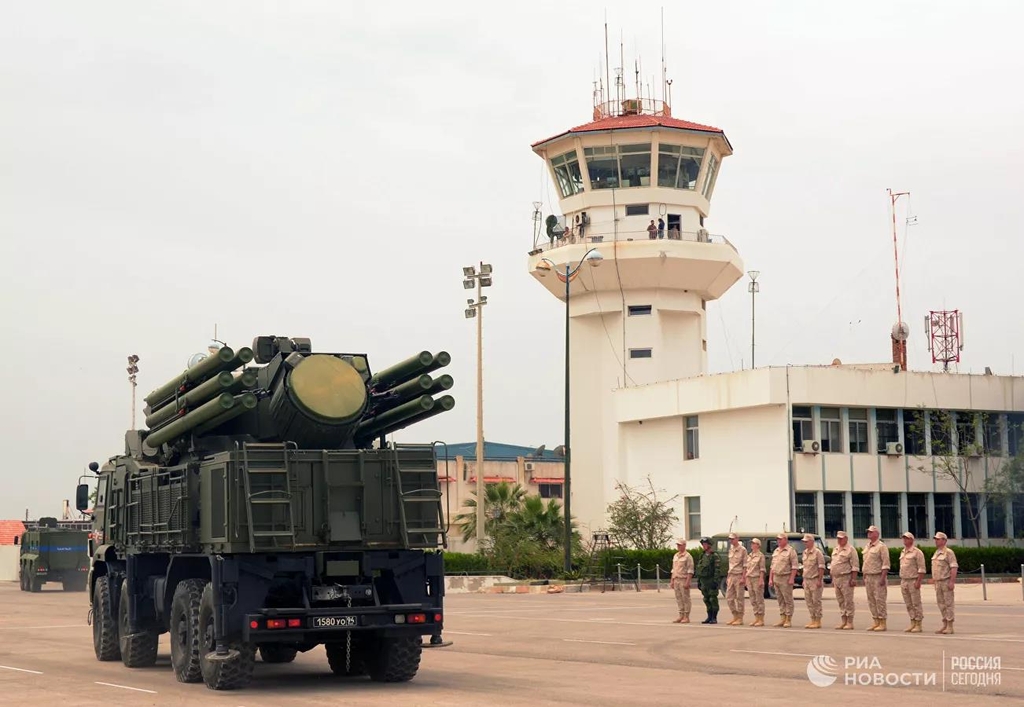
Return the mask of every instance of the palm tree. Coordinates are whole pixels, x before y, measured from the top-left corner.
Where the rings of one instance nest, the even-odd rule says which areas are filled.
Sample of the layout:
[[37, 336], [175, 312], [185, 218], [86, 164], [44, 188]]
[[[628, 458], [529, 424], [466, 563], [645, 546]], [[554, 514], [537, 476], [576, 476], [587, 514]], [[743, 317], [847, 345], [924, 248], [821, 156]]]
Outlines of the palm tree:
[[[485, 512], [487, 516], [485, 533], [490, 535], [495, 524], [503, 521], [510, 515], [519, 510], [528, 492], [518, 483], [501, 482], [501, 483], [485, 485]], [[476, 538], [476, 490], [470, 492], [473, 497], [464, 501], [463, 506], [467, 511], [457, 515], [454, 520], [462, 528], [462, 538], [464, 542]]]
[[511, 515], [510, 520], [516, 531], [525, 538], [535, 541], [545, 548], [552, 548], [559, 547], [563, 541], [564, 535], [564, 521], [560, 504], [555, 499], [549, 499], [546, 504], [540, 496], [526, 496], [520, 508]]

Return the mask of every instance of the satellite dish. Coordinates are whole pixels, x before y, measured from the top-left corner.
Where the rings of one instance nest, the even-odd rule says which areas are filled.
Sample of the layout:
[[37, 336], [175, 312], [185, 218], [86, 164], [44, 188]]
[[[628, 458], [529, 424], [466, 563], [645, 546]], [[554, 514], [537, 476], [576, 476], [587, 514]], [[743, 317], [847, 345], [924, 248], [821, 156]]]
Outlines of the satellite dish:
[[557, 457], [565, 457], [565, 445], [559, 445], [553, 450], [553, 454]]
[[834, 358], [832, 362], [833, 367], [834, 366], [841, 366], [842, 364], [841, 360], [838, 358]]
[[897, 341], [907, 341], [910, 332], [908, 323], [902, 322], [895, 323], [892, 328], [892, 338]]
[[542, 444], [530, 455], [536, 457], [542, 457], [545, 451], [546, 445]]

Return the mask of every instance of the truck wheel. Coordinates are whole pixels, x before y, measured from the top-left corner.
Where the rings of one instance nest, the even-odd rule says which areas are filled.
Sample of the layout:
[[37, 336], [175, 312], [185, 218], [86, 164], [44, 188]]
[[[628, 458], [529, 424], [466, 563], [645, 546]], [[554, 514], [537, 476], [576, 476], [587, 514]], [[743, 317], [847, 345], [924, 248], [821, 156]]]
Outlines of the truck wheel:
[[265, 644], [258, 647], [262, 661], [269, 664], [276, 663], [289, 663], [295, 660], [298, 650], [293, 647], [281, 644]]
[[199, 627], [199, 614], [202, 595], [206, 581], [201, 579], [186, 579], [177, 584], [172, 600], [170, 616], [170, 628], [171, 662], [177, 681], [184, 683], [196, 683], [201, 681], [203, 676], [200, 667], [201, 633]]
[[202, 641], [199, 654], [202, 676], [207, 687], [214, 690], [229, 690], [245, 686], [252, 678], [255, 660], [255, 649], [253, 644], [235, 640], [226, 642], [228, 650], [235, 653], [227, 659], [209, 659], [216, 649], [214, 626], [214, 601], [212, 584], [207, 584], [203, 590], [200, 603], [199, 620], [199, 630]]
[[118, 635], [117, 623], [111, 609], [111, 596], [110, 577], [105, 575], [100, 577], [96, 580], [92, 605], [92, 621], [94, 648], [97, 659], [101, 661], [112, 661], [120, 659], [120, 649]]
[[346, 642], [327, 643], [325, 647], [330, 668], [334, 674], [342, 676], [358, 676], [365, 675], [367, 671], [364, 658], [365, 654], [365, 648], [357, 642], [357, 638], [352, 638], [351, 655], [348, 668], [346, 669]]
[[24, 566], [19, 568], [20, 591], [28, 591], [27, 582], [27, 575]]
[[153, 630], [144, 630], [131, 635], [128, 619], [130, 595], [127, 578], [122, 583], [120, 595], [118, 615], [119, 639], [119, 645], [122, 662], [127, 668], [150, 667], [156, 663], [159, 635]]
[[420, 636], [409, 636], [407, 637], [384, 637], [378, 638], [371, 653], [368, 668], [371, 679], [377, 682], [401, 682], [411, 680], [418, 671], [422, 649], [422, 644]]

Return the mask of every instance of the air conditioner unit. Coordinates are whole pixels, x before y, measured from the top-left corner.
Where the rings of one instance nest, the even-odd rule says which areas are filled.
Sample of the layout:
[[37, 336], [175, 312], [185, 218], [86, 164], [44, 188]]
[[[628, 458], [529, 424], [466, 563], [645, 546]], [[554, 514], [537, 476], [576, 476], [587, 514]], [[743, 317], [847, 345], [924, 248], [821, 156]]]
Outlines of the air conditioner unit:
[[524, 467], [525, 471], [530, 472], [534, 471], [535, 467], [534, 463], [532, 462], [525, 462]]
[[803, 453], [812, 454], [816, 454], [820, 452], [820, 442], [816, 440], [804, 440], [802, 444], [802, 449]]
[[886, 447], [886, 455], [897, 456], [902, 455], [904, 451], [904, 447], [902, 443], [898, 442], [887, 442]]

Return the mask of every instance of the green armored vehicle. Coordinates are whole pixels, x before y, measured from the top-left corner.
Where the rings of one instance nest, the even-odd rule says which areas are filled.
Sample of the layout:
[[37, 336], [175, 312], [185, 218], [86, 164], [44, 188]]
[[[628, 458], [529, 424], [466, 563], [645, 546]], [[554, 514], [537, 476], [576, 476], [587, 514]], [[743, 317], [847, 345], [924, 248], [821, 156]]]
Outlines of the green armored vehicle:
[[[89, 586], [95, 655], [101, 661], [121, 660], [129, 669], [154, 665], [160, 634], [170, 633], [171, 665], [177, 680], [218, 690], [238, 688], [251, 681], [257, 651], [265, 663], [285, 663], [319, 645], [325, 645], [330, 670], [343, 675], [368, 674], [373, 681], [410, 681], [418, 671], [424, 635], [432, 645], [442, 645], [445, 531], [433, 444], [389, 445], [385, 435], [453, 408], [452, 377], [429, 375], [450, 362], [449, 354], [424, 352], [374, 374], [364, 354], [313, 352], [309, 339], [260, 336], [249, 349], [218, 348], [145, 398], [148, 430], [127, 432], [125, 453], [89, 467], [99, 477], [94, 512], [94, 548]], [[75, 500], [80, 510], [88, 505], [90, 484], [81, 484]]]
[[[776, 599], [775, 588], [767, 586], [771, 568], [771, 557], [778, 545], [778, 541], [775, 537], [776, 533], [769, 532], [765, 533], [735, 531], [740, 542], [749, 553], [751, 549], [751, 540], [756, 537], [760, 539], [762, 544], [762, 552], [765, 556], [765, 583], [763, 594], [766, 599]], [[712, 537], [715, 552], [720, 555], [724, 563], [723, 567], [728, 567], [729, 533], [719, 533]], [[787, 543], [794, 548], [800, 561], [804, 548], [803, 537], [804, 533], [798, 532], [786, 532]], [[825, 557], [826, 565], [824, 584], [831, 584], [832, 580], [829, 572], [830, 568], [830, 553], [820, 536], [814, 534], [815, 544]], [[803, 579], [801, 568], [794, 579], [794, 589], [802, 589]], [[727, 579], [723, 577], [720, 584], [720, 592], [724, 597], [727, 592]]]
[[19, 572], [21, 591], [39, 592], [44, 583], [62, 583], [64, 591], [85, 591], [90, 561], [88, 545], [88, 532], [60, 529], [56, 518], [44, 517], [39, 520], [39, 528], [25, 532], [16, 542], [20, 545]]

